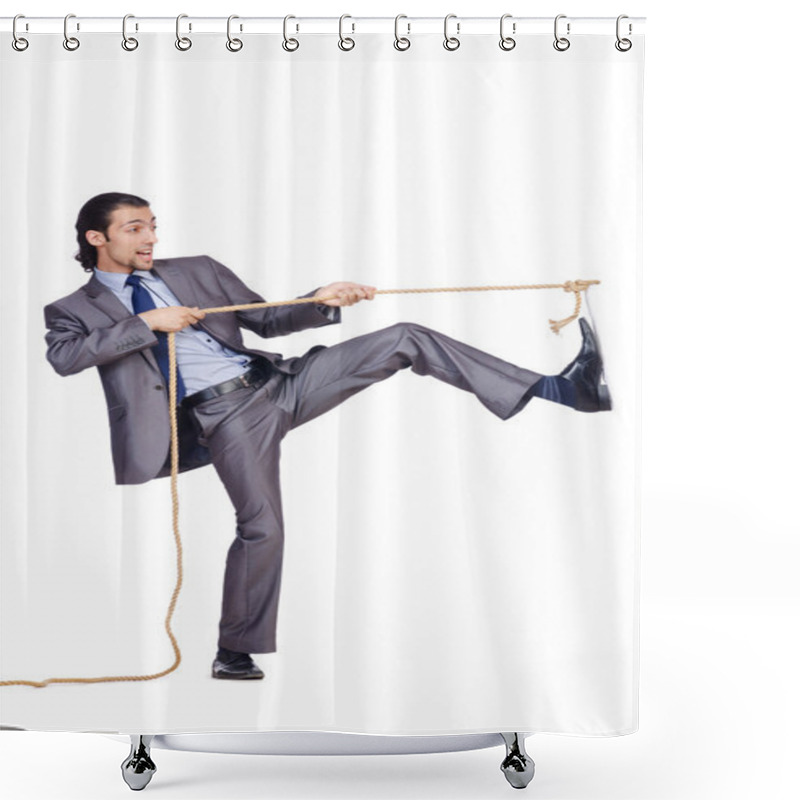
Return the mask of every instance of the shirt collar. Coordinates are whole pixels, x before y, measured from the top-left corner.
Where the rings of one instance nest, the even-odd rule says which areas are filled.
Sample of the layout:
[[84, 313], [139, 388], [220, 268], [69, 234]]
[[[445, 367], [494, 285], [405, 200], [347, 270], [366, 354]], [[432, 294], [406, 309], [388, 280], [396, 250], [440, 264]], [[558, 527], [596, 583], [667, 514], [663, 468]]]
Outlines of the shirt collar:
[[[94, 273], [98, 280], [113, 291], [121, 293], [126, 289], [125, 285], [128, 275], [124, 273], [111, 272], [100, 270], [95, 267]], [[147, 270], [134, 270], [132, 274], [138, 276], [145, 281], [150, 280], [152, 281], [156, 276]]]

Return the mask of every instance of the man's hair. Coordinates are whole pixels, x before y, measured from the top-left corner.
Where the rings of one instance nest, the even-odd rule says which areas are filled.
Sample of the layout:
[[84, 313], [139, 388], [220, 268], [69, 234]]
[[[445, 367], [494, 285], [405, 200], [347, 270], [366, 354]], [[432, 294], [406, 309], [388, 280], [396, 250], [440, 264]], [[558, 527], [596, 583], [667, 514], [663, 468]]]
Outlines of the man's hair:
[[107, 236], [107, 231], [113, 211], [122, 206], [143, 207], [149, 207], [150, 203], [146, 200], [135, 195], [113, 192], [98, 195], [87, 201], [83, 206], [80, 211], [75, 225], [79, 250], [74, 258], [82, 264], [84, 271], [91, 272], [97, 266], [97, 249], [86, 240], [85, 233], [90, 230], [100, 231]]

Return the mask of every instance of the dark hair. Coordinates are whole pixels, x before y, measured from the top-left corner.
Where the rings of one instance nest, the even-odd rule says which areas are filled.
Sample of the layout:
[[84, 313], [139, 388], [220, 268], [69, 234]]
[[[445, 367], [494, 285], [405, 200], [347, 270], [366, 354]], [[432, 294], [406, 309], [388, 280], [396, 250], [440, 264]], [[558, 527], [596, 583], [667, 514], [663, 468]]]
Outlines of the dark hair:
[[97, 248], [86, 240], [85, 233], [90, 230], [98, 230], [106, 236], [112, 212], [122, 206], [147, 207], [151, 204], [141, 197], [123, 193], [111, 192], [98, 195], [87, 201], [83, 206], [80, 211], [75, 225], [79, 250], [74, 258], [82, 264], [84, 271], [91, 272], [97, 264]]

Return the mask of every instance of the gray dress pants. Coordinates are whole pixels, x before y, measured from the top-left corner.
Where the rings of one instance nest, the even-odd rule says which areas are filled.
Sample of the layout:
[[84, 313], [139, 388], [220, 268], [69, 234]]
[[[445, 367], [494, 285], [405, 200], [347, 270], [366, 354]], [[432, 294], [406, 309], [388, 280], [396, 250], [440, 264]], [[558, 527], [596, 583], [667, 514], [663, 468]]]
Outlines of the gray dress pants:
[[276, 632], [283, 554], [283, 527], [279, 473], [280, 441], [288, 431], [328, 411], [356, 393], [408, 366], [418, 375], [428, 375], [476, 395], [480, 402], [501, 419], [507, 419], [524, 406], [528, 390], [541, 378], [541, 374], [520, 368], [421, 325], [402, 323], [313, 352], [297, 375], [274, 372], [261, 388], [244, 387], [196, 406], [193, 411], [215, 467], [236, 510], [237, 534], [227, 554], [218, 644], [230, 650], [249, 653], [276, 652]]

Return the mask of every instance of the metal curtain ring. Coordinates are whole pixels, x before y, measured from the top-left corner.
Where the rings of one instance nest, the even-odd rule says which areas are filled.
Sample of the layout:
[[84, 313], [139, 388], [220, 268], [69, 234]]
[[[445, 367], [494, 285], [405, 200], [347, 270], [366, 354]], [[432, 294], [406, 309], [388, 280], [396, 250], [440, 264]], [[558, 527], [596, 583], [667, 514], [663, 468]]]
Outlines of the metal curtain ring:
[[12, 29], [12, 46], [16, 51], [21, 52], [27, 49], [29, 45], [28, 40], [17, 35], [17, 20], [25, 18], [24, 15], [18, 14], [13, 18]]
[[[618, 51], [622, 52], [626, 52], [630, 50], [632, 46], [632, 43], [630, 39], [620, 37], [620, 27], [621, 20], [630, 18], [626, 15], [620, 15], [616, 21], [616, 39], [615, 46]], [[629, 35], [632, 31], [632, 27], [629, 23]]]
[[[555, 40], [553, 44], [555, 49], [561, 52], [565, 51], [570, 48], [570, 43], [569, 39], [559, 36], [558, 29], [558, 24], [560, 19], [567, 19], [566, 15], [560, 14], [555, 17], [554, 26], [554, 34]], [[570, 32], [570, 23], [567, 23], [567, 36]]]
[[507, 51], [513, 50], [516, 45], [516, 41], [511, 37], [504, 36], [504, 23], [506, 19], [512, 18], [512, 14], [504, 14], [500, 20], [500, 39], [499, 46], [502, 50]]
[[226, 30], [227, 34], [226, 48], [231, 52], [237, 52], [241, 50], [243, 46], [242, 40], [237, 38], [232, 38], [231, 33], [231, 21], [240, 18], [236, 15], [232, 15], [228, 17]]
[[284, 40], [282, 44], [283, 49], [289, 52], [295, 52], [299, 47], [299, 41], [295, 38], [289, 38], [287, 34], [288, 28], [288, 20], [297, 18], [292, 15], [288, 15], [284, 18], [283, 27], [283, 36]]
[[[407, 19], [407, 15], [398, 15], [395, 19], [395, 36], [394, 47], [399, 51], [404, 51], [409, 49], [411, 45], [410, 39], [406, 37], [400, 37], [399, 32], [399, 19]], [[410, 35], [410, 23], [407, 23], [408, 32]]]
[[[178, 50], [185, 51], [191, 48], [192, 44], [192, 40], [188, 37], [181, 35], [180, 24], [181, 19], [189, 18], [187, 14], [179, 14], [176, 19], [176, 40], [175, 45]], [[191, 23], [190, 25], [190, 32], [191, 30]]]
[[64, 36], [63, 47], [69, 51], [75, 51], [80, 45], [80, 41], [75, 37], [68, 36], [68, 20], [77, 16], [70, 13], [65, 16], [64, 21]]
[[[135, 17], [131, 14], [128, 14], [123, 17], [122, 30], [122, 41], [121, 46], [127, 51], [133, 51], [137, 49], [139, 45], [138, 39], [127, 36], [127, 20]], [[138, 31], [138, 24], [135, 29]]]
[[[347, 18], [352, 19], [351, 15], [345, 14], [340, 17], [339, 22], [339, 40], [338, 45], [341, 50], [346, 51], [352, 50], [355, 46], [355, 41], [350, 37], [343, 37], [343, 21]], [[355, 30], [355, 26], [353, 22], [352, 27], [354, 33]]]
[[[450, 37], [448, 34], [448, 23], [450, 19], [456, 18], [456, 14], [449, 14], [445, 17], [444, 24], [444, 38], [443, 47], [449, 51], [456, 51], [460, 46], [460, 40], [456, 37]], [[457, 34], [460, 30], [460, 24], [457, 24]]]

